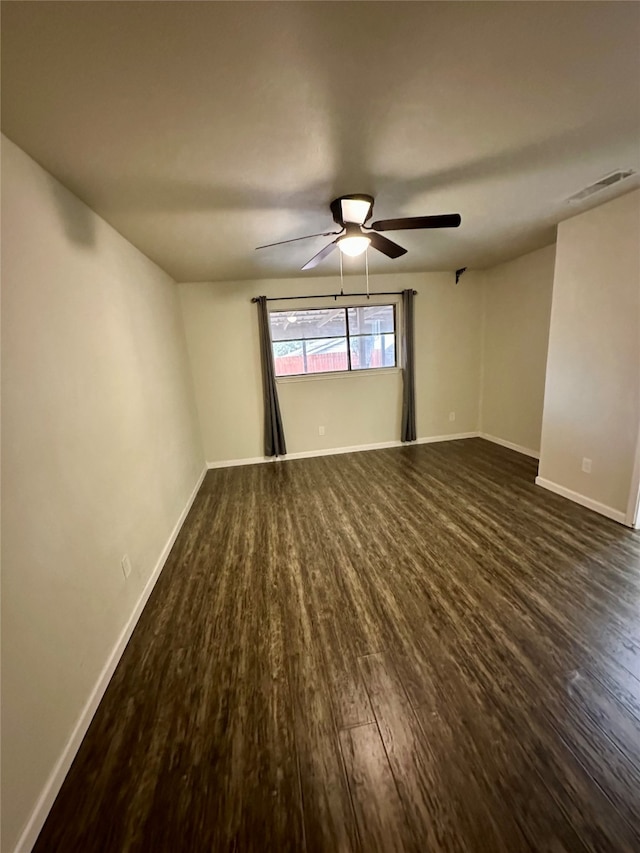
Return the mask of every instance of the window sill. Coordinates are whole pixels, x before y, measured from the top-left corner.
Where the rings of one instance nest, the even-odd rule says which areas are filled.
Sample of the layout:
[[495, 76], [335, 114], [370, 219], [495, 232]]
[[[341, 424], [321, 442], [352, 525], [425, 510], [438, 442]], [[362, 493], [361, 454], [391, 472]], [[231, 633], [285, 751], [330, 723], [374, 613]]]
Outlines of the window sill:
[[288, 376], [276, 377], [277, 384], [284, 384], [331, 379], [351, 378], [357, 376], [377, 376], [382, 375], [397, 374], [401, 372], [401, 368], [397, 367], [388, 367], [386, 368], [379, 368], [345, 371], [330, 371], [306, 375], [300, 374]]

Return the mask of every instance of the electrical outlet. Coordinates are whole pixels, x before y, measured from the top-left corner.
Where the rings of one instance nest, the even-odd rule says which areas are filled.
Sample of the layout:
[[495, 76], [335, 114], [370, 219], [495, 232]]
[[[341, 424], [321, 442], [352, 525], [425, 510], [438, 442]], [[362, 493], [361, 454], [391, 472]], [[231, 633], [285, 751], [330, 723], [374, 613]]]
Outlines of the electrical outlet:
[[318, 428], [318, 432], [320, 436], [324, 436], [325, 434], [325, 426], [319, 426]]
[[132, 568], [129, 556], [125, 554], [122, 559], [121, 563], [124, 576], [126, 579], [130, 576]]
[[449, 421], [451, 422], [455, 421], [456, 414], [454, 413], [456, 412], [450, 412], [449, 415]]
[[591, 472], [592, 460], [586, 457], [582, 459], [582, 471], [585, 473], [590, 474]]

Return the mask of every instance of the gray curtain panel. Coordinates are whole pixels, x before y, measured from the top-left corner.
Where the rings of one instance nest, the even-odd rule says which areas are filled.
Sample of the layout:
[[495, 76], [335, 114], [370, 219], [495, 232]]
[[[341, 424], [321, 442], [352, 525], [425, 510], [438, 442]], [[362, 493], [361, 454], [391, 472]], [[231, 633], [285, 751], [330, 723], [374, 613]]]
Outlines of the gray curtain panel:
[[414, 293], [412, 289], [402, 290], [403, 320], [402, 351], [403, 385], [403, 391], [401, 437], [402, 442], [416, 441], [415, 389], [414, 300]]
[[260, 339], [260, 349], [263, 385], [264, 409], [264, 452], [267, 457], [286, 455], [286, 443], [278, 399], [268, 313], [266, 296], [260, 296], [257, 301]]

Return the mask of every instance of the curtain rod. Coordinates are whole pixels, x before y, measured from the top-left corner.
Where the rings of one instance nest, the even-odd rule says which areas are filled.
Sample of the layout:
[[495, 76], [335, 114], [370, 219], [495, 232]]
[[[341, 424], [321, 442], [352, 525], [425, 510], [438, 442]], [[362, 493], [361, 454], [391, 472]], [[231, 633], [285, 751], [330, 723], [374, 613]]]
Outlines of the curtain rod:
[[[275, 297], [271, 298], [267, 297], [266, 301], [282, 301], [308, 299], [331, 298], [335, 300], [340, 297], [360, 297], [364, 296], [369, 297], [374, 296], [399, 295], [404, 291], [386, 291], [382, 292], [372, 292], [368, 293], [364, 292], [340, 293], [336, 294], [328, 294], [308, 295], [284, 297]], [[259, 297], [253, 297], [250, 302], [255, 303], [259, 301]], [[412, 290], [413, 295], [418, 295], [418, 291]]]

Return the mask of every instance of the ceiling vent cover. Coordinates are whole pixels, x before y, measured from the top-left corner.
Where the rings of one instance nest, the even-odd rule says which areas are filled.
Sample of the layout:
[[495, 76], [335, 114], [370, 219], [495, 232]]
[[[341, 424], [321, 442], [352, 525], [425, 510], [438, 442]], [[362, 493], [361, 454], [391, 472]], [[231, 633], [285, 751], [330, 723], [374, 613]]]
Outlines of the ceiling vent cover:
[[594, 183], [571, 196], [567, 200], [569, 204], [575, 204], [611, 186], [632, 176], [635, 172], [631, 169], [625, 170], [616, 170], [604, 176]]

